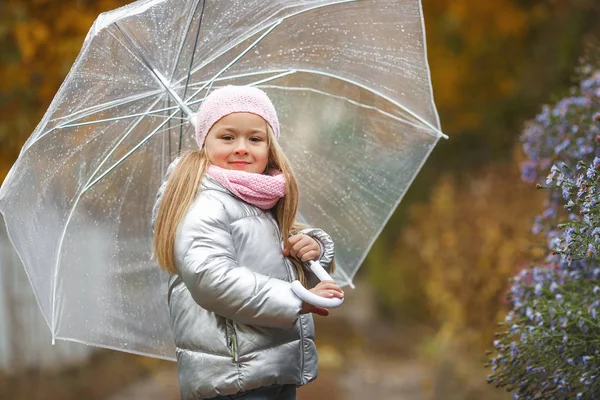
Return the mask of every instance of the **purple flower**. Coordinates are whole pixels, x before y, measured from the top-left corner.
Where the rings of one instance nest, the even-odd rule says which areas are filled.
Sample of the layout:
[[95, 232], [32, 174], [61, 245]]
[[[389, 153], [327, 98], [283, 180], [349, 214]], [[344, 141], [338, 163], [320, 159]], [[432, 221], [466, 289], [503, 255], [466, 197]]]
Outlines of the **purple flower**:
[[[546, 258], [546, 265], [524, 269], [514, 278], [509, 291], [512, 308], [504, 321], [505, 326], [494, 346], [499, 351], [491, 364], [495, 373], [488, 380], [502, 386], [508, 386], [515, 399], [562, 398], [600, 398], [600, 385], [592, 385], [595, 377], [591, 373], [600, 370], [600, 348], [588, 345], [600, 340], [600, 328], [597, 323], [600, 304], [600, 261], [597, 252], [600, 245], [600, 177], [600, 113], [600, 72], [588, 67], [581, 70], [588, 76], [569, 95], [553, 105], [544, 106], [535, 119], [527, 123], [520, 138], [527, 160], [521, 164], [523, 181], [545, 183], [547, 196], [542, 213], [535, 218], [531, 232], [545, 234], [550, 252]], [[537, 348], [552, 353], [540, 359]]]
[[594, 177], [595, 173], [595, 169], [593, 168], [588, 168], [588, 170], [586, 172], [586, 177], [591, 179], [592, 178]]

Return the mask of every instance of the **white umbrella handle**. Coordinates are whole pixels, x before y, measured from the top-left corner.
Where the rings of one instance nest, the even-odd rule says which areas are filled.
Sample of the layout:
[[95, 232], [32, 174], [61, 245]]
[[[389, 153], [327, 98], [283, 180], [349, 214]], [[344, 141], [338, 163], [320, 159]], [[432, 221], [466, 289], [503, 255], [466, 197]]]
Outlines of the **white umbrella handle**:
[[[338, 307], [343, 303], [344, 299], [336, 298], [326, 298], [315, 294], [306, 289], [298, 280], [291, 283], [292, 289], [297, 296], [304, 301], [315, 306], [327, 308], [334, 308]], [[310, 267], [320, 281], [329, 280], [333, 280], [329, 274], [322, 267], [319, 262], [310, 261]]]

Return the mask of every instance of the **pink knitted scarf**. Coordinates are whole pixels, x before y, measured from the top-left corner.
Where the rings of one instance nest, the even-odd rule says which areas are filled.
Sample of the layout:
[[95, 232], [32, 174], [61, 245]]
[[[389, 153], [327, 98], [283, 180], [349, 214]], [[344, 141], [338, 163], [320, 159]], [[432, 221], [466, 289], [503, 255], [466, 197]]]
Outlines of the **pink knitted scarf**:
[[273, 171], [274, 173], [269, 175], [245, 172], [247, 171], [225, 169], [214, 165], [210, 165], [207, 171], [207, 175], [219, 183], [237, 197], [261, 209], [266, 210], [270, 209], [275, 206], [278, 200], [285, 195], [285, 176], [279, 171]]

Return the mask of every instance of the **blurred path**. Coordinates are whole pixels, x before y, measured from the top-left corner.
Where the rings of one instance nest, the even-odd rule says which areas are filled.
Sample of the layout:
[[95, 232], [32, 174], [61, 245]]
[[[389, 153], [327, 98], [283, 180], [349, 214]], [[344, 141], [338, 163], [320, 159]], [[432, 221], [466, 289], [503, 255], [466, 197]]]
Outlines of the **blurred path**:
[[[298, 390], [298, 400], [363, 400], [367, 399], [388, 400], [425, 400], [426, 396], [423, 392], [423, 379], [428, 376], [424, 367], [415, 359], [407, 348], [412, 346], [410, 340], [376, 315], [372, 293], [366, 284], [359, 282], [356, 290], [346, 289], [346, 302], [340, 309], [332, 310], [331, 316], [326, 318], [315, 317], [320, 359], [320, 367], [319, 378], [310, 384], [302, 387]], [[153, 375], [139, 381], [125, 390], [105, 400], [172, 400], [179, 399], [176, 365], [174, 362]]]
[[105, 400], [135, 400], [139, 399], [148, 400], [179, 400], [180, 398], [177, 376], [176, 364], [172, 362], [172, 366], [165, 368], [142, 380], [137, 382], [119, 393], [109, 397]]
[[[356, 291], [345, 287], [346, 299], [341, 309], [333, 310], [330, 317], [323, 319], [317, 319], [317, 343], [319, 344], [320, 333], [327, 334], [329, 330], [333, 329], [329, 336], [337, 338], [345, 334], [348, 338], [346, 342], [337, 341], [336, 348], [346, 349], [342, 367], [337, 371], [336, 378], [340, 400], [362, 400], [366, 399], [391, 400], [420, 400], [426, 398], [423, 389], [427, 374], [424, 366], [415, 358], [413, 341], [410, 335], [396, 329], [376, 312], [375, 298], [376, 294], [366, 282], [358, 282]], [[320, 349], [321, 358], [325, 367], [327, 363], [327, 352]], [[317, 385], [320, 378], [315, 381]]]
[[342, 395], [341, 399], [348, 400], [380, 399], [399, 400], [418, 400], [425, 399], [422, 382], [424, 374], [423, 367], [416, 361], [385, 361], [374, 358], [366, 358], [357, 362], [353, 362], [353, 367], [340, 375], [338, 380]]

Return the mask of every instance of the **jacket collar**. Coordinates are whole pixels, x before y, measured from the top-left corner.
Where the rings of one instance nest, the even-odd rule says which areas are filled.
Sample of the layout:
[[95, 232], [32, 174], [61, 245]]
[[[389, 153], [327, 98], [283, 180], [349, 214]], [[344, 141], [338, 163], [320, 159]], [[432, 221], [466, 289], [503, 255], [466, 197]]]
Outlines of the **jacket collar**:
[[207, 175], [205, 175], [201, 185], [202, 190], [215, 190], [230, 194], [228, 190], [215, 180]]

